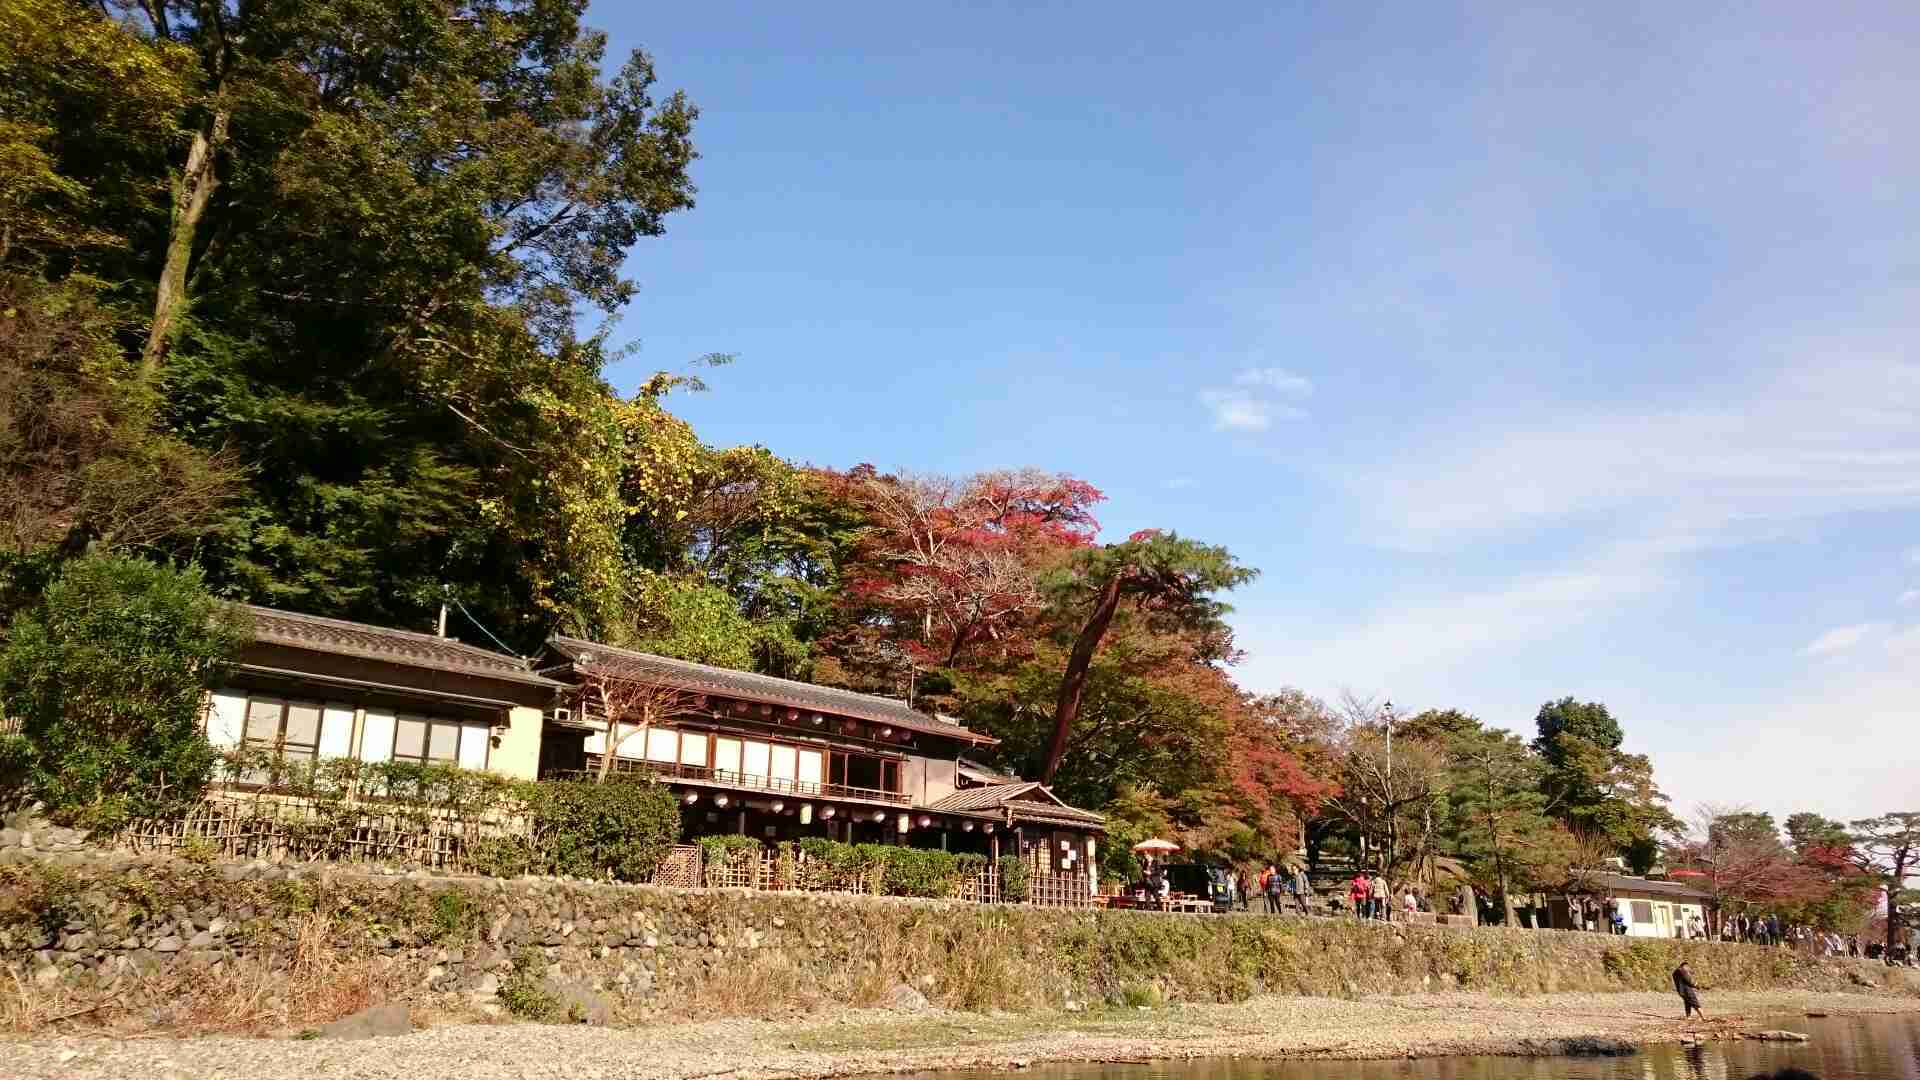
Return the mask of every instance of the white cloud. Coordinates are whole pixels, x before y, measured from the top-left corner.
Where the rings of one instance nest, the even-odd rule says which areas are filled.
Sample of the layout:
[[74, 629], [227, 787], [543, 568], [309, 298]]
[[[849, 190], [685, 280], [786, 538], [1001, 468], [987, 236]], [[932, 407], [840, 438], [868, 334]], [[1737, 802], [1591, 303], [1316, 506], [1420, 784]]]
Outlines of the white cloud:
[[1820, 657], [1837, 655], [1851, 650], [1885, 630], [1885, 625], [1874, 623], [1864, 623], [1833, 628], [1821, 634], [1804, 648], [1803, 653], [1808, 656]]
[[1909, 589], [1902, 592], [1898, 597], [1896, 602], [1900, 606], [1912, 606], [1920, 602], [1920, 589]]
[[1920, 626], [1908, 626], [1889, 636], [1884, 644], [1888, 654], [1896, 658], [1909, 658], [1920, 654]]
[[1920, 366], [1887, 358], [1846, 358], [1811, 344], [1787, 343], [1805, 362], [1762, 379], [1710, 389], [1700, 401], [1658, 409], [1603, 412], [1583, 408], [1524, 424], [1457, 416], [1386, 461], [1327, 470], [1357, 507], [1382, 519], [1375, 533], [1409, 550], [1445, 548], [1582, 519], [1636, 523], [1655, 513], [1671, 519], [1679, 506], [1689, 526], [1712, 537], [1848, 511], [1920, 505], [1920, 376]]
[[1920, 547], [1915, 547], [1908, 550], [1907, 554], [1907, 558], [1910, 563], [1920, 564]]
[[1235, 376], [1234, 383], [1241, 386], [1262, 388], [1285, 396], [1302, 397], [1309, 395], [1312, 390], [1312, 383], [1304, 376], [1276, 367], [1248, 368]]
[[1276, 419], [1297, 420], [1307, 416], [1305, 410], [1282, 399], [1295, 399], [1309, 395], [1313, 385], [1304, 377], [1277, 367], [1246, 368], [1235, 376], [1231, 387], [1203, 389], [1198, 395], [1200, 400], [1212, 413], [1215, 429], [1246, 432], [1267, 431]]
[[1729, 702], [1690, 711], [1684, 730], [1648, 732], [1656, 774], [1680, 813], [1700, 803], [1750, 804], [1781, 817], [1810, 808], [1843, 820], [1879, 814], [1912, 804], [1914, 771], [1920, 768], [1920, 751], [1895, 735], [1912, 728], [1920, 684], [1911, 665], [1895, 662], [1841, 671], [1784, 698]]
[[1215, 429], [1248, 432], [1266, 431], [1271, 425], [1273, 417], [1267, 404], [1243, 392], [1232, 390], [1204, 390], [1199, 395], [1200, 399], [1212, 412]]
[[1343, 687], [1400, 694], [1423, 687], [1443, 687], [1459, 683], [1459, 671], [1480, 655], [1504, 653], [1539, 642], [1592, 619], [1613, 614], [1662, 585], [1665, 577], [1643, 547], [1633, 545], [1610, 549], [1562, 569], [1476, 590], [1431, 589], [1419, 595], [1395, 595], [1384, 607], [1345, 627], [1315, 626], [1305, 631], [1241, 616], [1233, 618], [1238, 642], [1249, 654], [1237, 677], [1248, 684], [1268, 691], [1284, 685], [1304, 685], [1315, 693], [1329, 694]]

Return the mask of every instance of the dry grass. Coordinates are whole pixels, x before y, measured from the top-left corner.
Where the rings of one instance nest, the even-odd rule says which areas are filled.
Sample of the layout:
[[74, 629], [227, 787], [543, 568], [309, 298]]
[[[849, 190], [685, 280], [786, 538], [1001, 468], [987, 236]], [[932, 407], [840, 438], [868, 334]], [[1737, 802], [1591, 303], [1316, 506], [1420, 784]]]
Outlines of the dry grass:
[[[225, 1034], [260, 1035], [297, 1032], [340, 1018], [382, 1001], [403, 1000], [422, 980], [418, 966], [375, 956], [343, 953], [332, 945], [336, 927], [325, 914], [301, 915], [291, 961], [282, 969], [261, 958], [239, 958], [206, 970], [140, 977], [136, 993], [76, 990], [65, 985], [42, 986], [16, 970], [0, 983], [0, 1029], [22, 1034], [68, 1026], [110, 1030], [118, 1034]], [[135, 1012], [118, 1005], [125, 998], [173, 1002], [169, 1007]]]

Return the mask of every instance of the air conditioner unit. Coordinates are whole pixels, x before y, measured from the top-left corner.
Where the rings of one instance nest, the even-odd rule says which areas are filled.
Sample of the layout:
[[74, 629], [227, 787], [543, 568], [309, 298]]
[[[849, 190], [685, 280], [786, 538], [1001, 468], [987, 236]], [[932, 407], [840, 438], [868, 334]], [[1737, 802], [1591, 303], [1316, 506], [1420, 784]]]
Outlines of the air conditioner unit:
[[552, 710], [551, 718], [556, 722], [561, 723], [570, 723], [572, 718], [572, 713], [571, 709], [563, 707], [557, 707]]

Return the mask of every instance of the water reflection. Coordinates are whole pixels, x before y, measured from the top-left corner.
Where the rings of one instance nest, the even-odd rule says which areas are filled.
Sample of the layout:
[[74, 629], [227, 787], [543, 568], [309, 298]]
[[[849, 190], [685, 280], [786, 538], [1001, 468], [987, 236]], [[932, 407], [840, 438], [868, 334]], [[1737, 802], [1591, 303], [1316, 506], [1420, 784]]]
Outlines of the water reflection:
[[[1715, 1042], [1689, 1047], [1651, 1047], [1634, 1056], [1615, 1058], [1519, 1058], [1473, 1057], [1365, 1062], [1250, 1062], [1226, 1060], [1157, 1063], [1146, 1065], [1043, 1065], [1020, 1075], [1031, 1080], [1741, 1080], [1790, 1067], [1801, 1069], [1822, 1080], [1920, 1080], [1920, 1016], [1795, 1018], [1757, 1025], [1808, 1032], [1813, 1038], [1807, 1043]], [[1004, 1075], [982, 1072], [931, 1073], [920, 1080], [1004, 1080]]]

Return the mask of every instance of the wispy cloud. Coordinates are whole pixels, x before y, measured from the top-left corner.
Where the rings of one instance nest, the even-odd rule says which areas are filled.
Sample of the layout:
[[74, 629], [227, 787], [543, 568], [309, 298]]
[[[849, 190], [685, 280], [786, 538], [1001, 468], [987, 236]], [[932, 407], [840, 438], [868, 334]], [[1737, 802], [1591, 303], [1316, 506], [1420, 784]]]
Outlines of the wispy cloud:
[[1834, 628], [1822, 633], [1804, 648], [1803, 654], [1815, 657], [1833, 656], [1850, 651], [1884, 630], [1885, 625], [1877, 623], [1863, 623]]
[[1323, 625], [1303, 634], [1297, 627], [1265, 624], [1247, 617], [1235, 618], [1236, 633], [1250, 656], [1239, 675], [1250, 684], [1264, 688], [1303, 683], [1316, 692], [1329, 693], [1340, 687], [1401, 694], [1405, 688], [1445, 686], [1457, 682], [1459, 667], [1484, 654], [1501, 654], [1548, 639], [1590, 619], [1609, 615], [1665, 584], [1659, 567], [1639, 545], [1604, 550], [1559, 569], [1474, 589], [1435, 589], [1401, 597], [1343, 627]]
[[1214, 429], [1247, 432], [1260, 432], [1270, 428], [1273, 420], [1272, 410], [1266, 403], [1249, 394], [1235, 390], [1204, 390], [1199, 395], [1201, 402], [1212, 411]]
[[[1462, 423], [1459, 418], [1404, 447], [1392, 460], [1331, 471], [1356, 506], [1385, 518], [1383, 535], [1409, 549], [1441, 549], [1578, 520], [1644, 521], [1652, 512], [1669, 519], [1683, 506], [1685, 519], [1709, 532], [1768, 527], [1833, 513], [1920, 505], [1920, 379], [1920, 366], [1890, 360], [1844, 359], [1808, 342], [1806, 362], [1743, 385], [1716, 387], [1708, 400], [1660, 409], [1550, 415], [1541, 423]], [[1461, 441], [1463, 428], [1479, 437]]]
[[1899, 594], [1896, 602], [1900, 607], [1913, 606], [1920, 603], [1920, 589], [1908, 589]]
[[1202, 389], [1197, 397], [1211, 412], [1214, 429], [1252, 433], [1269, 430], [1276, 419], [1289, 420], [1304, 419], [1306, 410], [1291, 402], [1311, 394], [1312, 383], [1304, 376], [1276, 367], [1245, 368], [1233, 378], [1231, 386]]
[[1305, 376], [1276, 367], [1247, 368], [1235, 376], [1234, 383], [1241, 386], [1263, 388], [1286, 396], [1303, 397], [1312, 392], [1312, 383]]

